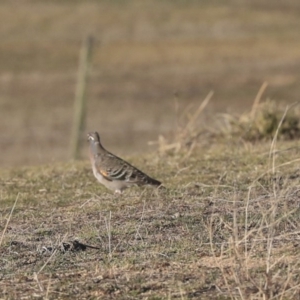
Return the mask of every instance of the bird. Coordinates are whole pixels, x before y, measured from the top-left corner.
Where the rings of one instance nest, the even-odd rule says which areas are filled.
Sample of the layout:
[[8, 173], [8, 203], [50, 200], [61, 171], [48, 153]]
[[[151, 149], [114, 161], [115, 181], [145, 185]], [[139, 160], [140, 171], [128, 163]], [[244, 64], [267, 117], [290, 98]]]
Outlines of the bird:
[[155, 187], [163, 187], [161, 182], [157, 180], [152, 178], [143, 172], [124, 160], [106, 150], [103, 146], [100, 139], [98, 132], [90, 132], [87, 134], [89, 143], [89, 154], [92, 167], [93, 173], [96, 179], [107, 188], [111, 190], [116, 194], [121, 194], [126, 189], [132, 186], [142, 186], [149, 185]]

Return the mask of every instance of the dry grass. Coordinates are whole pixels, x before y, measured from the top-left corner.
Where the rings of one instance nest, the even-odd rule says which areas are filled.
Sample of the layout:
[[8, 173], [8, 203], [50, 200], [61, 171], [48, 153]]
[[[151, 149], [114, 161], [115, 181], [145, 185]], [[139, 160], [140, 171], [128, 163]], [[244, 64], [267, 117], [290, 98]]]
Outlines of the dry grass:
[[261, 140], [271, 140], [274, 136], [278, 128], [277, 139], [284, 140], [295, 140], [300, 138], [300, 123], [299, 118], [300, 110], [297, 102], [288, 106], [281, 105], [268, 99], [267, 101], [257, 104], [257, 107], [249, 112], [243, 114], [243, 115], [236, 117], [228, 115], [224, 115], [226, 120], [225, 125], [222, 129], [222, 134], [241, 138], [244, 140], [255, 142]]
[[[133, 163], [164, 182], [168, 190], [156, 192], [151, 189], [127, 191], [122, 197], [116, 197], [96, 183], [88, 166], [84, 163], [18, 169], [3, 175], [1, 182], [1, 229], [4, 234], [1, 249], [1, 267], [0, 296], [6, 298], [34, 297], [51, 299], [75, 297], [85, 298], [140, 299], [258, 299], [293, 299], [299, 296], [299, 215], [299, 149], [296, 142], [278, 141], [270, 147], [270, 143], [234, 143], [224, 140], [211, 146], [197, 144], [187, 157], [184, 147], [173, 156], [166, 152], [158, 155], [131, 158]], [[76, 247], [75, 240], [97, 248]], [[12, 208], [19, 193], [18, 201], [12, 213]]]
[[221, 139], [230, 140], [235, 144], [242, 142], [245, 143], [250, 142], [252, 143], [264, 141], [272, 141], [271, 148], [274, 146], [274, 142], [278, 140], [296, 140], [300, 138], [300, 124], [299, 117], [300, 113], [299, 102], [288, 105], [279, 104], [270, 100], [262, 101], [261, 98], [268, 84], [264, 83], [253, 102], [252, 109], [240, 115], [222, 114], [213, 116], [209, 115], [209, 117], [203, 112], [213, 96], [213, 92], [210, 92], [197, 109], [187, 109], [179, 113], [177, 112], [175, 129], [172, 136], [167, 137], [160, 135], [157, 141], [149, 143], [158, 145], [159, 153], [163, 155], [167, 153], [173, 155], [185, 153], [186, 158], [193, 152], [195, 146], [200, 145], [210, 145], [213, 140], [219, 143]]
[[[253, 1], [220, 3], [208, 1], [119, 2], [112, 4], [106, 1], [69, 2], [65, 1], [46, 1], [40, 2], [25, 0], [20, 4], [15, 1], [2, 1], [0, 13], [3, 25], [0, 30], [3, 38], [0, 48], [1, 78], [1, 163], [18, 166], [10, 171], [1, 171], [0, 184], [0, 298], [9, 299], [35, 298], [42, 299], [207, 299], [295, 299], [300, 297], [299, 278], [299, 242], [300, 152], [297, 140], [299, 126], [296, 109], [286, 111], [274, 102], [261, 101], [268, 97], [296, 101], [299, 93], [297, 61], [299, 57], [299, 4], [295, 1], [275, 1], [270, 4]], [[19, 164], [66, 159], [74, 87], [76, 76], [78, 48], [86, 32], [96, 32], [102, 43], [96, 46], [89, 93], [88, 128], [100, 130], [109, 149], [120, 155], [119, 144], [124, 144], [128, 152], [162, 132], [158, 145], [158, 151], [148, 155], [131, 155], [129, 161], [165, 183], [166, 191], [132, 189], [118, 198], [97, 184], [87, 163], [83, 162], [45, 165], [21, 168]], [[214, 122], [207, 122], [208, 115], [219, 122], [220, 118], [209, 110], [222, 111], [231, 104], [239, 111], [249, 107], [245, 115], [227, 118], [227, 127], [213, 127]], [[251, 108], [253, 96], [264, 79], [271, 83], [264, 95], [262, 89]], [[195, 111], [195, 103], [205, 99]], [[214, 97], [207, 92], [215, 89]], [[175, 135], [167, 135], [172, 129]]]

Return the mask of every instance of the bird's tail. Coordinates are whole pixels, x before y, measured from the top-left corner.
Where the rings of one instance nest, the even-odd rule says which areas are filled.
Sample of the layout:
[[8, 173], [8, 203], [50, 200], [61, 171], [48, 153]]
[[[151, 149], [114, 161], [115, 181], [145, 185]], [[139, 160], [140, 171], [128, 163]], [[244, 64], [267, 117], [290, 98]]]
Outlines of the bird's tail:
[[160, 181], [157, 180], [150, 177], [148, 177], [147, 180], [146, 184], [156, 187], [160, 189], [165, 189], [165, 188]]

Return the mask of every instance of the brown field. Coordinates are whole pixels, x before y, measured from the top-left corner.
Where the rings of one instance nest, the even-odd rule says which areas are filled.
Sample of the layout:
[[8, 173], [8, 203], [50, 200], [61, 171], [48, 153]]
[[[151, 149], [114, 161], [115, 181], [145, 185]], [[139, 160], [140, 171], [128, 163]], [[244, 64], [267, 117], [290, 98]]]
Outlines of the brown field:
[[148, 141], [156, 140], [159, 134], [169, 135], [173, 131], [176, 117], [174, 101], [176, 97], [180, 110], [195, 108], [211, 90], [215, 92], [205, 114], [220, 112], [239, 112], [249, 109], [258, 90], [265, 80], [270, 84], [263, 97], [280, 102], [293, 102], [299, 99], [300, 36], [298, 30], [300, 23], [300, 9], [297, 1], [225, 1], [114, 1], [32, 1], [1, 1], [0, 8], [0, 66], [0, 141], [1, 153], [0, 164], [6, 167], [68, 160], [74, 96], [76, 83], [79, 51], [83, 39], [90, 33], [95, 39], [91, 74], [88, 85], [87, 104], [88, 108], [86, 131], [99, 130], [106, 144], [111, 150], [120, 154], [131, 154], [151, 151], [155, 148], [149, 148]]
[[[133, 189], [118, 197], [96, 183], [87, 164], [82, 162], [17, 169], [1, 176], [0, 255], [0, 299], [263, 299], [299, 299], [300, 292], [299, 275], [299, 215], [299, 148], [296, 142], [281, 142], [270, 148], [270, 143], [262, 142], [256, 145], [250, 143], [225, 139], [206, 145], [199, 144], [191, 154], [183, 149], [176, 153], [161, 153], [159, 157], [152, 155], [134, 157], [130, 161], [164, 182], [167, 189], [163, 191]], [[86, 248], [84, 244], [97, 248]]]
[[[0, 4], [0, 150], [0, 294], [0, 299], [232, 299], [258, 299], [271, 300], [300, 299], [299, 263], [300, 259], [299, 245], [300, 149], [300, 106], [289, 104], [299, 101], [300, 87], [300, 5], [299, 1], [194, 0], [70, 1], [2, 0]], [[134, 188], [117, 197], [94, 180], [85, 152], [87, 147], [82, 147], [82, 161], [71, 161], [69, 149], [73, 115], [73, 107], [80, 47], [87, 34], [94, 37], [92, 65], [87, 88], [87, 122], [85, 131], [99, 130], [104, 146], [164, 183], [165, 190], [140, 189]], [[268, 86], [260, 98], [255, 96], [266, 81]], [[212, 90], [214, 94], [209, 102], [202, 102]]]

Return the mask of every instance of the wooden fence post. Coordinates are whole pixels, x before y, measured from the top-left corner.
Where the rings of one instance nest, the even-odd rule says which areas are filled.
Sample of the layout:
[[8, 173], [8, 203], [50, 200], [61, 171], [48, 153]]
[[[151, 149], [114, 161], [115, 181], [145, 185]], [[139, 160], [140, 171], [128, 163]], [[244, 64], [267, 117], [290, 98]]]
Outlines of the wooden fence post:
[[85, 95], [86, 97], [86, 87], [91, 58], [92, 52], [93, 40], [93, 36], [88, 36], [83, 42], [80, 53], [78, 75], [75, 97], [74, 106], [74, 116], [72, 132], [71, 139], [71, 157], [75, 160], [79, 158], [80, 154], [80, 148], [82, 135], [85, 129], [86, 102]]

